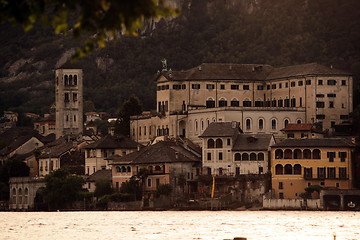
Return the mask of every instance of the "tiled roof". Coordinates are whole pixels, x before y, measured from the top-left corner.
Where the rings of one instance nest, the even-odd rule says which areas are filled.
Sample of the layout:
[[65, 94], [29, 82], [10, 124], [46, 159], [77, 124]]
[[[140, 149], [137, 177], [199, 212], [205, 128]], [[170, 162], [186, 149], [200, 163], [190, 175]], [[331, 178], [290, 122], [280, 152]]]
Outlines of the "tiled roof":
[[139, 145], [139, 144], [129, 138], [122, 136], [116, 136], [106, 135], [106, 136], [83, 148], [88, 149], [136, 149]]
[[272, 134], [239, 134], [236, 139], [234, 144], [232, 148], [233, 151], [249, 151], [247, 150], [262, 151], [260, 150], [267, 151], [269, 148], [270, 143], [271, 145]]
[[350, 73], [330, 67], [325, 66], [315, 63], [302, 64], [284, 67], [280, 67], [276, 68], [269, 65], [257, 64], [241, 64], [219, 63], [204, 63], [196, 67], [187, 70], [177, 71], [169, 71], [163, 72], [158, 76], [163, 76], [170, 80], [176, 81], [197, 80], [199, 81], [204, 80], [217, 80], [258, 81], [278, 79], [297, 76], [316, 75], [351, 75]]
[[314, 126], [310, 123], [302, 123], [300, 124], [290, 123], [284, 128], [280, 130], [283, 131], [310, 131], [313, 127]]
[[147, 146], [139, 150], [119, 158], [113, 160], [113, 164], [119, 162], [119, 163], [130, 162], [133, 164], [162, 163], [181, 162], [200, 162], [202, 159], [191, 152], [185, 149], [183, 146], [172, 141], [161, 141], [155, 144]]
[[316, 75], [349, 75], [351, 74], [344, 71], [329, 67], [321, 65], [317, 63], [309, 63], [307, 64], [303, 64], [284, 67], [282, 67], [274, 68], [272, 72], [267, 76], [267, 80], [283, 78], [295, 76]]
[[241, 130], [238, 122], [214, 122], [209, 125], [200, 137], [230, 137], [234, 136], [240, 132], [241, 132]]
[[87, 181], [93, 181], [95, 182], [97, 180], [111, 180], [112, 176], [112, 174], [111, 170], [105, 169], [101, 169], [103, 170], [99, 170], [92, 174], [87, 178]]
[[321, 138], [317, 139], [285, 139], [282, 141], [275, 144], [274, 147], [355, 147], [355, 145], [350, 142], [346, 139], [342, 138]]
[[41, 159], [52, 157], [57, 158], [68, 151], [69, 151], [75, 147], [72, 141], [67, 142], [64, 138], [61, 138], [57, 140], [56, 141], [49, 144], [43, 149], [42, 154], [38, 157], [41, 158], [43, 158]]
[[240, 64], [218, 63], [203, 63], [203, 64], [185, 71], [172, 71], [162, 72], [162, 75], [171, 80], [246, 80], [264, 80], [270, 72], [273, 67], [269, 65], [255, 64]]

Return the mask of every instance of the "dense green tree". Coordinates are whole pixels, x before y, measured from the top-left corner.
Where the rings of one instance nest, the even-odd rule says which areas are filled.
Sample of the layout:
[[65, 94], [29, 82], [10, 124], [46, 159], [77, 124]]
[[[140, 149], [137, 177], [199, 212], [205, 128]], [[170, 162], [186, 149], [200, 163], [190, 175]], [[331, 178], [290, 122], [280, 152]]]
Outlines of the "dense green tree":
[[132, 194], [134, 200], [140, 200], [142, 195], [142, 191], [139, 180], [136, 176], [132, 176], [129, 181], [123, 182], [120, 188], [120, 191], [121, 193]]
[[61, 169], [59, 169], [54, 171], [45, 177], [46, 185], [43, 193], [44, 201], [48, 204], [49, 210], [54, 210], [70, 208], [72, 203], [77, 200], [79, 200], [80, 192], [84, 191], [82, 187], [85, 182], [83, 178], [74, 175], [70, 175], [68, 171]]
[[138, 115], [142, 113], [142, 106], [139, 99], [135, 96], [131, 95], [128, 100], [124, 102], [120, 110], [119, 116], [116, 122], [115, 127], [115, 133], [124, 135], [125, 136], [130, 136], [130, 116], [133, 116]]
[[167, 196], [171, 194], [172, 190], [172, 186], [169, 184], [160, 184], [157, 189], [157, 194], [159, 195], [163, 195]]
[[113, 191], [111, 185], [111, 181], [109, 180], [104, 179], [100, 179], [95, 182], [95, 189], [94, 196], [98, 198], [100, 198], [106, 195], [108, 195], [112, 194]]

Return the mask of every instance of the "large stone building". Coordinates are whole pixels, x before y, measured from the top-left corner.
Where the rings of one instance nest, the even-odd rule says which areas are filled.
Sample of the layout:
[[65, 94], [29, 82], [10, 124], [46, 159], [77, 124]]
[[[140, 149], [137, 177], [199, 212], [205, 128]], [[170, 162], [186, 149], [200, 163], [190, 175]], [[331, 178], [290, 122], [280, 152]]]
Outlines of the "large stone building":
[[244, 133], [258, 133], [275, 134], [275, 136], [284, 136], [280, 131], [289, 123], [316, 123], [317, 127], [331, 130], [335, 125], [349, 120], [349, 115], [353, 110], [352, 95], [352, 75], [346, 72], [314, 63], [276, 68], [269, 65], [253, 64], [205, 64], [183, 71], [162, 71], [157, 78], [157, 113], [131, 117], [131, 138], [141, 143], [146, 143], [157, 136], [166, 135], [173, 137], [181, 136], [186, 137], [199, 144], [202, 142], [199, 138], [210, 122], [229, 122], [233, 121], [240, 122], [240, 126]]
[[82, 134], [83, 130], [83, 73], [81, 69], [57, 69], [55, 72], [55, 93], [56, 115], [56, 138], [66, 135], [78, 135]]

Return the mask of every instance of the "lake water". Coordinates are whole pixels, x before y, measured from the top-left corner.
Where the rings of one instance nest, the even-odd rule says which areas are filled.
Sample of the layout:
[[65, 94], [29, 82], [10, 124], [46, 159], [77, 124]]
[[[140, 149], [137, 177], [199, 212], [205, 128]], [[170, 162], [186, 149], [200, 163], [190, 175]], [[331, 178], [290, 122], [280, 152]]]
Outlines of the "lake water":
[[123, 212], [0, 212], [0, 240], [11, 240], [32, 239], [37, 240], [62, 239], [66, 240], [121, 239], [152, 239], [163, 240], [214, 239], [218, 240], [229, 239], [236, 237], [245, 237], [249, 240], [306, 240], [310, 239], [333, 240], [336, 232], [336, 240], [360, 240], [360, 212], [337, 212], [315, 211], [159, 211]]

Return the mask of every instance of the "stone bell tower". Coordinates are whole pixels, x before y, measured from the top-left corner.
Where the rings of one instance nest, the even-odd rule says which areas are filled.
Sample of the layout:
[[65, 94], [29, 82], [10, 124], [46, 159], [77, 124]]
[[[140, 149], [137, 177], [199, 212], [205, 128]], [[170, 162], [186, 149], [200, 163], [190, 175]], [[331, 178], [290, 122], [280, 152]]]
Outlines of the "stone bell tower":
[[83, 73], [82, 69], [57, 69], [55, 72], [55, 94], [56, 116], [56, 138], [66, 135], [73, 135], [80, 136], [83, 131]]

